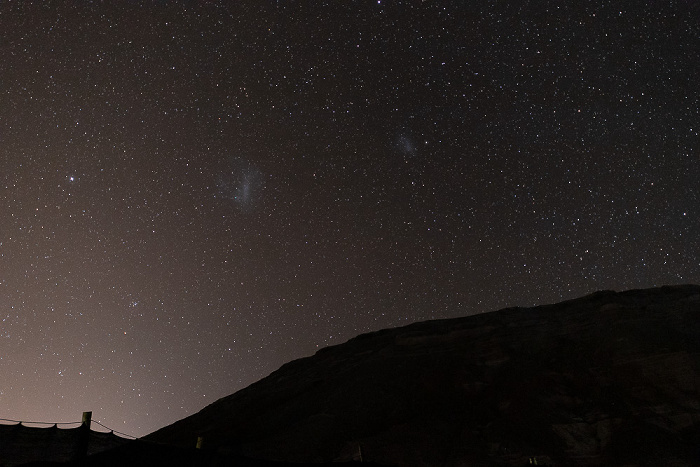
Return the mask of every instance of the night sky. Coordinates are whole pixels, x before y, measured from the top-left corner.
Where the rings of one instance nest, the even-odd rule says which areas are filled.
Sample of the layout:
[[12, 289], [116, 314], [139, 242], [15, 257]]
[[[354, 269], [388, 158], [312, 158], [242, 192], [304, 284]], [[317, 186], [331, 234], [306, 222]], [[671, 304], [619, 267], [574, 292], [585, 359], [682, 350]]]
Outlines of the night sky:
[[262, 378], [286, 362], [366, 332], [428, 319], [456, 317], [508, 307], [553, 303], [603, 289], [625, 289], [700, 282], [700, 98], [700, 9], [696, 1], [338, 1], [114, 1], [0, 2], [0, 418], [62, 422], [79, 420], [84, 409], [109, 427], [138, 437], [181, 418]]

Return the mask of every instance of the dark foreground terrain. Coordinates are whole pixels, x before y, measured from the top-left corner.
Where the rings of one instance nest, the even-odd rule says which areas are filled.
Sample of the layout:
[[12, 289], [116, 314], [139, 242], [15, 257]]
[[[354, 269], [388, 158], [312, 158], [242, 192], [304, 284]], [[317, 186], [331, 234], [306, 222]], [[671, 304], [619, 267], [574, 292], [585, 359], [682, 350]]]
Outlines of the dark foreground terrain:
[[505, 310], [457, 319], [424, 322], [359, 336], [344, 344], [324, 349], [313, 356], [288, 363], [265, 379], [216, 402], [196, 414], [147, 436], [148, 440], [191, 447], [201, 435], [210, 450], [268, 460], [294, 462], [327, 462], [357, 459], [389, 465], [418, 466], [526, 465], [532, 455], [559, 465], [700, 465], [700, 286], [679, 286], [619, 293], [606, 291], [555, 305]]
[[[351, 461], [398, 466], [526, 466], [534, 456], [542, 464], [570, 466], [700, 466], [700, 286], [679, 286], [619, 293], [607, 291], [554, 305], [506, 310], [451, 320], [429, 321], [359, 336], [344, 344], [323, 349], [314, 356], [290, 362], [266, 378], [142, 439], [85, 457], [73, 464], [89, 466], [198, 466], [285, 467], [271, 461], [305, 463]], [[14, 429], [20, 441], [37, 432]], [[193, 449], [200, 435], [204, 441], [203, 449]], [[10, 459], [0, 459], [0, 464], [17, 465]]]

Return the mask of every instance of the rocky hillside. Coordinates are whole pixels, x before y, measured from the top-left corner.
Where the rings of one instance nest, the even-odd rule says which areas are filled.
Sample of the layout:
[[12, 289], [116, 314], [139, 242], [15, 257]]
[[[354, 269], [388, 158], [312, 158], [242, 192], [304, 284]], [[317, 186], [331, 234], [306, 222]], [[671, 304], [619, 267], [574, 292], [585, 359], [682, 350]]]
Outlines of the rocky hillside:
[[619, 293], [607, 291], [554, 305], [505, 310], [457, 319], [422, 322], [359, 336], [341, 345], [320, 350], [316, 355], [286, 364], [270, 376], [146, 437], [151, 440], [190, 446], [202, 435], [208, 448], [267, 460], [303, 462], [326, 462], [356, 458], [387, 465], [418, 466], [526, 465], [530, 456], [562, 465], [700, 465], [700, 286], [679, 286]]

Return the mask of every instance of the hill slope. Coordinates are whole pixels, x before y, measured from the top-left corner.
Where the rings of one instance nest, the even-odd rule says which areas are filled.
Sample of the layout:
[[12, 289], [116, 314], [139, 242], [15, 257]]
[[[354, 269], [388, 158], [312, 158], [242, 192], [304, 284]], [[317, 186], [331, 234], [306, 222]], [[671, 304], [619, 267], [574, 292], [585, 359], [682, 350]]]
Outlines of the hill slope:
[[700, 286], [680, 286], [618, 293], [607, 291], [554, 305], [500, 311], [457, 319], [424, 322], [359, 336], [341, 345], [323, 349], [313, 356], [288, 363], [264, 379], [146, 437], [151, 440], [190, 446], [202, 435], [207, 447], [268, 460], [304, 462], [343, 460], [362, 455], [365, 460], [392, 465], [420, 466], [485, 465], [524, 465], [530, 456], [547, 456], [562, 465], [700, 465]]

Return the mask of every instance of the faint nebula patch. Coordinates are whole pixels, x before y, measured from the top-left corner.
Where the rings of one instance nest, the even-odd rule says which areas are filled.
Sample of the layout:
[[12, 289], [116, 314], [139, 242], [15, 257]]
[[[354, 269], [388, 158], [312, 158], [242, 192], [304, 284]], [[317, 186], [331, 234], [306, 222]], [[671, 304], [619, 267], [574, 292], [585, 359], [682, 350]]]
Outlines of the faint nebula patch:
[[252, 209], [257, 202], [264, 187], [264, 177], [262, 172], [250, 162], [240, 157], [235, 157], [230, 159], [225, 170], [217, 176], [217, 190], [216, 197], [233, 201], [240, 209], [245, 210]]
[[395, 147], [405, 156], [412, 156], [416, 154], [417, 149], [416, 145], [413, 140], [408, 136], [404, 134], [398, 136], [395, 142]]

